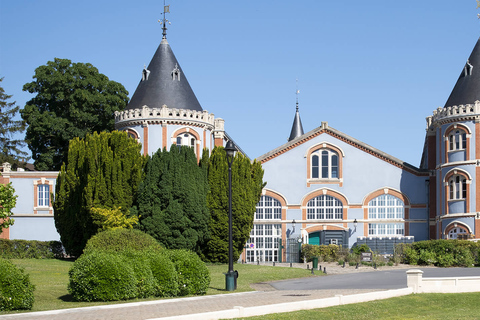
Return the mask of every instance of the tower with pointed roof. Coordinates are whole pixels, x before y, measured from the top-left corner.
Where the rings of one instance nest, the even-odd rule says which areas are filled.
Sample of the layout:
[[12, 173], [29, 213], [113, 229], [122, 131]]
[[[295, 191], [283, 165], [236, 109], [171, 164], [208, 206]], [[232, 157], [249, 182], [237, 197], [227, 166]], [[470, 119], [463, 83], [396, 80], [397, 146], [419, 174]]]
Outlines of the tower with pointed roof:
[[186, 77], [167, 40], [166, 33], [166, 21], [165, 14], [169, 12], [167, 5], [163, 14], [162, 39], [148, 66], [141, 71], [141, 79], [125, 111], [115, 113], [115, 129], [126, 131], [143, 145], [143, 154], [152, 154], [161, 148], [169, 148], [171, 144], [192, 146], [199, 160], [201, 152], [204, 148], [211, 149], [215, 146], [222, 146], [227, 138], [224, 131], [224, 120], [220, 118], [215, 118], [213, 114], [203, 109], [197, 99]]
[[434, 111], [432, 116], [427, 117], [427, 132], [425, 148], [422, 159], [422, 167], [428, 169], [431, 175], [428, 188], [430, 197], [429, 206], [429, 233], [431, 239], [449, 239], [461, 237], [471, 237], [480, 238], [480, 38], [476, 43], [469, 57], [461, 70], [460, 75], [451, 93], [444, 106]]
[[299, 112], [298, 97], [299, 90], [297, 88], [296, 95], [297, 95], [296, 100], [296, 111], [292, 128], [288, 141], [290, 141], [298, 137], [303, 136], [304, 132]]

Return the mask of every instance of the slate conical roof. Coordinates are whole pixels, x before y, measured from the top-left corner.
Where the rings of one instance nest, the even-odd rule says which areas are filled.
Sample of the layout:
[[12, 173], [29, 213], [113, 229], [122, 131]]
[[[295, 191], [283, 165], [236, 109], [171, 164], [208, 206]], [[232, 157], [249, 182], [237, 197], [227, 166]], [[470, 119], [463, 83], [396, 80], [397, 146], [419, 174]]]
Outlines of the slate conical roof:
[[134, 109], [141, 108], [145, 105], [151, 108], [160, 108], [164, 105], [170, 108], [185, 109], [197, 111], [203, 111], [180, 66], [170, 46], [165, 37], [164, 37], [161, 42], [147, 68], [143, 70], [142, 78], [126, 109]]
[[290, 136], [288, 140], [289, 141], [290, 141], [304, 134], [304, 132], [299, 112], [298, 105], [297, 106], [293, 124]]
[[458, 105], [473, 104], [476, 100], [480, 100], [480, 39], [478, 39], [476, 44], [460, 75], [460, 76], [445, 105], [447, 107]]

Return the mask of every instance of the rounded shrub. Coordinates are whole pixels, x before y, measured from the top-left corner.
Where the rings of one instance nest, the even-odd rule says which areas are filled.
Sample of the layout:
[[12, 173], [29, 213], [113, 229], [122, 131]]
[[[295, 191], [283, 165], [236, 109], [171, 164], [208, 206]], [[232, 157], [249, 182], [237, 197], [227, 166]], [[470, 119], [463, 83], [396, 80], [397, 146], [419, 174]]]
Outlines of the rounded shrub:
[[100, 232], [89, 239], [84, 249], [84, 253], [89, 253], [95, 251], [100, 251], [112, 253], [121, 253], [138, 252], [144, 250], [161, 250], [162, 248], [160, 244], [151, 236], [137, 229], [127, 229], [121, 228], [119, 229], [112, 229]]
[[210, 276], [209, 271], [204, 262], [199, 258], [197, 254], [186, 250], [168, 250], [167, 253], [171, 260], [174, 264], [178, 275], [179, 293], [180, 296], [191, 295], [197, 295], [206, 294], [206, 291], [210, 283]]
[[136, 289], [137, 291], [135, 296], [138, 298], [144, 298], [152, 296], [157, 296], [157, 287], [158, 287], [156, 278], [154, 276], [150, 267], [150, 260], [146, 253], [143, 251], [141, 252], [128, 254], [123, 256], [124, 260], [133, 270], [134, 275], [136, 279]]
[[30, 282], [28, 274], [24, 273], [24, 270], [17, 267], [8, 260], [0, 259], [0, 311], [15, 310], [28, 310], [32, 308], [34, 301], [34, 293], [35, 286]]
[[134, 271], [125, 258], [120, 255], [103, 252], [92, 252], [88, 254], [84, 254], [77, 259], [69, 272], [70, 281], [67, 289], [75, 301], [103, 301], [124, 300], [137, 297], [137, 280], [135, 276]]
[[148, 257], [149, 266], [153, 276], [156, 281], [155, 296], [162, 297], [170, 297], [177, 296], [179, 290], [178, 277], [176, 269], [174, 263], [170, 259], [167, 249], [162, 251], [150, 251], [145, 253]]

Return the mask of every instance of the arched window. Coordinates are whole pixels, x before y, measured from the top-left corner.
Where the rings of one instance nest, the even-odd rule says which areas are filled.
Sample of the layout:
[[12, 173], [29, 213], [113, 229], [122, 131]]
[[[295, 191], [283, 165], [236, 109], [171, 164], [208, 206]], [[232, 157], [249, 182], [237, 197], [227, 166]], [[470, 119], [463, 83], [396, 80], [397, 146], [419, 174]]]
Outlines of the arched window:
[[465, 150], [467, 146], [467, 142], [466, 133], [464, 130], [460, 129], [456, 129], [456, 130], [451, 131], [449, 135], [449, 151], [464, 150]]
[[339, 179], [339, 166], [338, 153], [330, 149], [320, 149], [313, 152], [311, 156], [311, 177], [314, 179]]
[[388, 222], [388, 220], [400, 220], [405, 218], [404, 202], [400, 199], [390, 194], [383, 194], [369, 201], [368, 206], [368, 220], [379, 220], [378, 223], [368, 223], [368, 234], [372, 236], [383, 236], [404, 235], [404, 223], [398, 223]]
[[465, 229], [461, 227], [457, 226], [453, 228], [448, 232], [448, 239], [455, 239], [459, 238], [459, 235], [465, 235], [469, 233], [466, 229]]
[[467, 179], [462, 175], [454, 175], [449, 178], [448, 182], [449, 188], [449, 200], [463, 200], [467, 198]]
[[343, 219], [343, 206], [340, 200], [331, 196], [327, 195], [320, 195], [308, 201], [307, 206], [307, 220], [334, 220]]
[[179, 148], [182, 146], [188, 146], [193, 148], [195, 153], [196, 153], [195, 142], [196, 144], [196, 139], [192, 134], [188, 133], [181, 133], [183, 134], [179, 134], [176, 139], [176, 144], [178, 147]]
[[255, 220], [281, 220], [281, 212], [282, 208], [280, 202], [276, 199], [272, 197], [263, 195], [260, 200], [257, 204], [256, 209]]

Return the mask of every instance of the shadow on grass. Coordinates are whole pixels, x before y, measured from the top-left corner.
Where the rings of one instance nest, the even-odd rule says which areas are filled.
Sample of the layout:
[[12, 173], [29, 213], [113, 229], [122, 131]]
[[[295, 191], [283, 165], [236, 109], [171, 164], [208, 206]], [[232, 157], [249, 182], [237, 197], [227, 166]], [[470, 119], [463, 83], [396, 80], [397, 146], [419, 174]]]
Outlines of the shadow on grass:
[[73, 299], [72, 295], [71, 294], [67, 294], [67, 295], [60, 296], [59, 299], [60, 300], [66, 302], [76, 302]]

